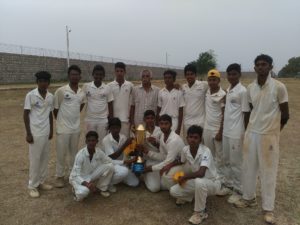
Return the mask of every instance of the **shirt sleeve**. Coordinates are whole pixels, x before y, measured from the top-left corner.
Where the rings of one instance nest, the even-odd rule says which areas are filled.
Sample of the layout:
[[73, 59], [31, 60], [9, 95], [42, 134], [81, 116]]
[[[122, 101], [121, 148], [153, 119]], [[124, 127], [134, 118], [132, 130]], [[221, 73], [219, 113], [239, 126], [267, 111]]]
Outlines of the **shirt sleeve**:
[[185, 151], [181, 151], [181, 160], [180, 158], [181, 163], [185, 163], [187, 161], [185, 153]]
[[250, 110], [250, 108], [248, 98], [247, 90], [243, 90], [241, 93], [241, 102], [242, 112], [249, 112]]
[[162, 102], [161, 89], [158, 93], [158, 100], [157, 105], [158, 107], [162, 107]]
[[31, 110], [32, 106], [31, 108], [31, 95], [32, 94], [28, 93], [25, 98], [24, 107], [25, 110]]
[[103, 139], [102, 146], [103, 144], [103, 149], [106, 155], [108, 156], [114, 153], [114, 151], [112, 145], [108, 139]]
[[82, 178], [81, 173], [83, 163], [83, 159], [80, 151], [76, 156], [73, 168], [71, 174], [71, 180], [75, 181], [81, 184], [84, 181], [86, 181]]
[[250, 87], [251, 83], [247, 88], [247, 97], [248, 103], [252, 104], [252, 102], [250, 92]]
[[131, 105], [134, 106], [135, 105], [136, 97], [135, 97], [137, 90], [134, 88], [133, 87], [132, 94]]
[[60, 106], [63, 100], [63, 92], [60, 88], [55, 92], [54, 99], [54, 107], [55, 109], [59, 109]]
[[210, 165], [212, 160], [213, 160], [211, 153], [208, 149], [207, 152], [206, 150], [202, 156], [200, 164], [200, 168], [202, 166], [209, 168]]
[[288, 102], [288, 95], [287, 90], [284, 84], [280, 83], [280, 85], [278, 85], [278, 96], [277, 96], [279, 104], [281, 104], [287, 102]]
[[105, 154], [100, 148], [98, 151], [99, 156], [101, 160], [101, 163], [104, 164], [112, 163], [112, 159]]
[[107, 87], [107, 102], [112, 102], [114, 99], [113, 94], [111, 88], [110, 89], [108, 85]]
[[184, 107], [185, 105], [184, 96], [183, 98], [183, 93], [180, 89], [179, 93], [180, 91], [179, 96], [179, 107]]

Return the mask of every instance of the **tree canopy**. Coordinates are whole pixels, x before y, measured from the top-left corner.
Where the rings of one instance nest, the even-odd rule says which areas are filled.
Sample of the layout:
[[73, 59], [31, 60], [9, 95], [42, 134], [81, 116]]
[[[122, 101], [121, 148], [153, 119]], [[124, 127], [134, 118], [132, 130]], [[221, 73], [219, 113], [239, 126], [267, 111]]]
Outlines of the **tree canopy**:
[[214, 50], [210, 50], [205, 52], [200, 53], [198, 59], [194, 61], [193, 61], [189, 63], [195, 65], [197, 69], [197, 73], [200, 74], [205, 74], [211, 69], [212, 69], [216, 68], [217, 64], [216, 56], [213, 51]]
[[300, 57], [293, 57], [288, 60], [288, 64], [285, 65], [279, 72], [279, 77], [293, 77], [298, 75], [299, 77], [300, 73]]

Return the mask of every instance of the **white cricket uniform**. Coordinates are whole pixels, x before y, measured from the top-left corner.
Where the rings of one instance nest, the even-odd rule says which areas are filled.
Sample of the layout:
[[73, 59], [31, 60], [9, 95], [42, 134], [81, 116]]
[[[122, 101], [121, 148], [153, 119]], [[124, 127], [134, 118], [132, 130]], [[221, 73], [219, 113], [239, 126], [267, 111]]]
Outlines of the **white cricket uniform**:
[[185, 146], [182, 151], [181, 156], [181, 162], [184, 163], [183, 166], [177, 166], [186, 174], [193, 173], [199, 171], [200, 167], [206, 167], [205, 177], [200, 178], [190, 179], [185, 182], [182, 186], [178, 184], [171, 187], [170, 192], [171, 195], [176, 198], [190, 202], [195, 198], [194, 212], [200, 212], [206, 209], [206, 202], [207, 196], [216, 195], [220, 191], [221, 187], [221, 182], [219, 179], [212, 155], [209, 149], [205, 145], [200, 144], [195, 158], [191, 155], [189, 146]]
[[85, 101], [85, 96], [83, 91], [79, 87], [76, 94], [70, 87], [68, 84], [57, 89], [55, 93], [54, 108], [58, 110], [56, 121], [56, 131], [57, 135], [56, 142], [57, 160], [56, 169], [56, 177], [63, 177], [65, 172], [65, 166], [66, 156], [68, 153], [69, 159], [69, 169], [71, 170], [73, 166], [75, 157], [78, 150], [78, 145], [80, 134], [80, 107]]
[[158, 93], [160, 89], [154, 85], [151, 85], [149, 91], [145, 91], [145, 90], [142, 85], [138, 85], [133, 88], [132, 100], [132, 104], [135, 108], [134, 119], [135, 126], [138, 126], [139, 124], [143, 124], [144, 112], [147, 110], [152, 110], [155, 112], [157, 111]]
[[203, 139], [204, 144], [210, 149], [214, 157], [215, 162], [218, 172], [221, 177], [224, 177], [224, 163], [222, 147], [222, 141], [216, 141], [215, 138], [216, 135], [219, 131], [223, 117], [222, 114], [222, 109], [225, 105], [224, 102], [224, 98], [226, 94], [224, 90], [220, 87], [219, 91], [215, 93], [211, 94], [210, 89], [207, 90], [205, 103], [206, 117], [204, 126]]
[[125, 80], [123, 84], [119, 87], [119, 83], [115, 80], [107, 84], [110, 87], [113, 94], [114, 101], [113, 102], [113, 107], [114, 117], [118, 117], [121, 120], [122, 124], [121, 129], [121, 133], [125, 135], [127, 137], [129, 137], [130, 132], [129, 115], [131, 105], [132, 97], [133, 84], [130, 82]]
[[50, 126], [49, 115], [53, 108], [54, 102], [54, 98], [52, 94], [47, 91], [45, 99], [40, 95], [37, 88], [30, 91], [26, 96], [24, 106], [24, 110], [30, 110], [29, 116], [30, 124], [30, 128], [33, 138], [33, 143], [29, 145], [29, 159], [30, 163], [29, 170], [29, 181], [28, 188], [31, 189], [36, 188], [45, 181], [47, 176], [49, 156], [50, 146], [49, 136], [50, 132]]
[[[164, 139], [164, 134], [161, 135], [160, 140], [159, 152], [149, 151], [148, 153], [148, 157], [159, 162], [159, 163], [152, 166], [152, 170], [153, 172], [157, 171], [158, 172], [165, 166], [169, 164], [175, 160], [180, 157], [181, 152], [184, 146], [184, 142], [183, 142], [182, 138], [173, 131], [172, 130], [165, 142]], [[168, 176], [170, 175], [163, 174], [162, 177], [156, 180], [153, 179], [153, 183], [152, 185], [156, 187], [160, 186], [162, 190], [163, 189], [169, 190], [170, 186], [170, 181], [173, 178]]]
[[76, 200], [79, 201], [87, 197], [90, 192], [90, 190], [85, 186], [81, 184], [85, 181], [88, 182], [92, 182], [96, 181], [96, 187], [102, 191], [106, 191], [111, 181], [114, 171], [114, 167], [110, 158], [105, 155], [102, 150], [96, 149], [94, 154], [92, 160], [90, 160], [90, 155], [88, 151], [87, 147], [85, 147], [79, 151], [76, 156], [73, 168], [70, 174], [69, 181], [73, 187], [76, 195]]
[[186, 143], [186, 141], [187, 131], [190, 126], [195, 125], [201, 126], [202, 128], [204, 127], [205, 115], [205, 100], [206, 92], [208, 89], [208, 85], [206, 81], [200, 81], [196, 80], [194, 84], [190, 87], [187, 83], [182, 86], [182, 90], [185, 103], [184, 111], [183, 128], [183, 136]]
[[178, 124], [179, 108], [184, 107], [185, 103], [183, 97], [182, 91], [178, 90], [174, 88], [170, 91], [169, 91], [165, 88], [164, 88], [159, 91], [158, 96], [158, 105], [161, 109], [161, 110], [159, 115], [167, 114], [172, 117], [172, 131], [176, 131]]
[[244, 136], [245, 129], [244, 122], [244, 112], [249, 112], [250, 110], [249, 104], [247, 98], [247, 90], [240, 82], [236, 86], [231, 89], [230, 90], [230, 86], [227, 91], [224, 118], [223, 138], [222, 142], [224, 158], [225, 168], [225, 185], [233, 188], [236, 192], [241, 193], [242, 189], [241, 188], [242, 162], [242, 148]]
[[[121, 182], [123, 182], [129, 186], [135, 187], [139, 184], [139, 180], [131, 170], [129, 170], [123, 162], [124, 158], [124, 154], [121, 154], [117, 159], [113, 160], [115, 171], [112, 181], [112, 184], [117, 184]], [[126, 136], [120, 133], [119, 136], [120, 134], [119, 142], [116, 141], [111, 134], [112, 133], [108, 133], [104, 138], [102, 142], [103, 149], [106, 155], [108, 156], [112, 154], [122, 147], [122, 145], [126, 142], [127, 138]]]
[[[152, 171], [154, 172], [149, 172], [144, 174], [144, 181], [147, 188], [149, 190], [152, 192], [157, 192], [161, 189], [160, 182], [160, 176], [159, 171]], [[146, 166], [151, 166], [159, 163], [163, 160], [158, 160], [157, 158], [153, 158], [152, 159], [151, 154], [153, 152], [157, 154], [159, 153], [159, 149], [155, 146], [150, 143], [151, 142], [146, 141], [145, 144], [145, 148], [146, 148], [151, 151], [150, 155], [149, 153], [144, 157], [146, 161]], [[159, 143], [162, 133], [159, 127], [155, 126], [155, 127], [152, 133], [146, 131], [146, 138], [150, 137], [154, 137], [155, 138], [157, 143]]]
[[243, 194], [243, 198], [247, 200], [254, 199], [256, 192], [256, 183], [258, 172], [260, 177], [261, 185], [262, 206], [263, 210], [272, 211], [274, 208], [276, 180], [279, 158], [279, 149], [280, 127], [281, 113], [279, 105], [288, 101], [288, 94], [285, 85], [279, 81], [271, 78], [270, 73], [265, 84], [261, 87], [256, 80], [249, 85], [247, 89], [248, 96], [248, 100], [253, 106], [250, 116], [249, 123], [245, 135], [243, 150], [243, 177], [242, 182]]
[[113, 96], [111, 90], [107, 85], [103, 83], [98, 87], [95, 86], [94, 82], [90, 82], [83, 85], [83, 90], [85, 94], [87, 102], [85, 119], [86, 127], [86, 132], [91, 131], [96, 131], [99, 136], [100, 144], [102, 143], [102, 139], [106, 136], [107, 132], [108, 119], [108, 103], [113, 101]]

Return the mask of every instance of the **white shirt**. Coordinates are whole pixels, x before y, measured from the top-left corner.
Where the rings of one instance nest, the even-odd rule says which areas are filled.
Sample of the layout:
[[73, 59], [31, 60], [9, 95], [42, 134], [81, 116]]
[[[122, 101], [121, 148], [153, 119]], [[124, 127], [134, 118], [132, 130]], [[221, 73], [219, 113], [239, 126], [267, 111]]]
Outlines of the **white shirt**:
[[182, 138], [173, 131], [171, 131], [167, 140], [164, 143], [164, 133], [160, 138], [160, 142], [159, 153], [154, 152], [149, 150], [148, 154], [150, 158], [159, 161], [163, 161], [158, 164], [152, 166], [152, 170], [154, 171], [158, 171], [162, 169], [165, 166], [172, 162], [178, 157], [179, 157], [184, 146], [184, 142], [183, 142]]
[[147, 110], [152, 110], [155, 112], [157, 111], [158, 93], [160, 89], [152, 84], [148, 92], [144, 89], [142, 85], [139, 85], [133, 88], [132, 100], [132, 103], [135, 107], [134, 121], [136, 126], [143, 123], [144, 112]]
[[225, 106], [223, 97], [226, 95], [225, 91], [220, 87], [219, 91], [213, 94], [211, 94], [210, 89], [207, 90], [205, 103], [206, 115], [205, 123], [204, 128], [205, 129], [213, 131], [218, 131], [220, 128], [221, 122], [223, 118], [222, 117], [222, 108]]
[[[152, 137], [155, 138], [157, 143], [159, 143], [161, 135], [162, 135], [161, 129], [157, 126], [155, 126], [155, 127], [152, 133], [151, 133], [148, 131], [146, 131], [146, 138]], [[145, 143], [145, 147], [150, 151], [159, 152], [159, 149], [150, 143], [151, 142], [146, 141]]]
[[[126, 136], [120, 133], [119, 136], [119, 142], [116, 141], [111, 134], [112, 133], [109, 133], [103, 138], [102, 143], [103, 149], [106, 155], [108, 156], [114, 153], [125, 143], [127, 139]], [[123, 160], [123, 154], [121, 154], [116, 160], [112, 160], [117, 164], [121, 164], [121, 163], [117, 161]]]
[[113, 96], [111, 90], [108, 86], [103, 83], [102, 83], [100, 87], [96, 87], [94, 83], [95, 82], [90, 82], [83, 85], [83, 90], [85, 94], [87, 101], [86, 114], [85, 121], [94, 122], [98, 122], [100, 121], [107, 122], [108, 112], [108, 103], [112, 101], [113, 101]]
[[76, 156], [75, 160], [74, 165], [70, 174], [70, 178], [71, 183], [72, 181], [80, 184], [85, 181], [89, 181], [87, 180], [90, 176], [97, 168], [98, 167], [103, 164], [107, 164], [112, 163], [112, 161], [109, 157], [104, 154], [102, 150], [98, 149], [96, 149], [96, 150], [91, 161], [90, 160], [90, 155], [88, 151], [87, 147], [85, 147], [79, 151]]
[[55, 109], [59, 109], [56, 122], [56, 129], [58, 134], [64, 133], [65, 134], [75, 133], [80, 132], [80, 107], [85, 101], [85, 97], [84, 92], [79, 87], [76, 94], [70, 87], [68, 83], [67, 85], [60, 87], [55, 93], [54, 107]]
[[208, 179], [218, 179], [218, 176], [215, 164], [214, 163], [213, 157], [209, 148], [201, 144], [200, 144], [196, 155], [194, 159], [190, 152], [190, 147], [189, 145], [184, 147], [181, 153], [181, 162], [188, 166], [191, 170], [193, 172], [198, 172], [201, 166], [207, 167], [204, 177]]
[[251, 110], [250, 109], [247, 97], [247, 89], [240, 83], [239, 82], [236, 86], [231, 89], [230, 90], [230, 86], [227, 90], [225, 109], [224, 116], [224, 122], [223, 135], [230, 138], [239, 139], [243, 137], [245, 131], [244, 120], [244, 113], [242, 112], [248, 112]]
[[194, 84], [190, 88], [188, 84], [184, 84], [182, 87], [183, 91], [183, 95], [185, 103], [184, 112], [184, 123], [187, 124], [191, 125], [195, 124], [199, 125], [203, 127], [205, 119], [205, 98], [206, 92], [208, 88], [208, 85], [206, 81], [200, 81], [196, 80]]
[[47, 91], [45, 99], [42, 97], [38, 91], [38, 88], [36, 88], [27, 93], [26, 97], [25, 98], [24, 109], [26, 110], [30, 110], [29, 116], [30, 122], [30, 126], [31, 132], [33, 136], [44, 136], [49, 135], [50, 131], [50, 127], [49, 116], [50, 113], [53, 109], [54, 103], [54, 99], [53, 95], [49, 92]]
[[115, 80], [107, 84], [111, 89], [113, 94], [114, 102], [113, 100], [113, 105], [114, 117], [118, 117], [122, 122], [128, 122], [129, 120], [129, 114], [131, 103], [131, 99], [133, 87], [133, 84], [130, 82], [125, 80], [121, 87], [120, 87], [118, 82]]
[[161, 107], [160, 115], [167, 114], [172, 117], [176, 119], [179, 115], [179, 108], [185, 106], [185, 103], [183, 97], [182, 91], [178, 90], [174, 88], [170, 91], [169, 91], [165, 88], [164, 88], [160, 90], [158, 96], [158, 106]]
[[281, 113], [279, 105], [283, 103], [288, 102], [288, 95], [287, 90], [284, 84], [279, 81], [274, 79], [269, 75], [265, 83], [262, 87], [258, 84], [256, 80], [250, 84], [247, 89], [248, 96], [248, 100], [253, 106], [250, 116], [249, 123], [247, 129], [250, 131], [261, 134], [275, 134], [280, 132], [280, 127]]

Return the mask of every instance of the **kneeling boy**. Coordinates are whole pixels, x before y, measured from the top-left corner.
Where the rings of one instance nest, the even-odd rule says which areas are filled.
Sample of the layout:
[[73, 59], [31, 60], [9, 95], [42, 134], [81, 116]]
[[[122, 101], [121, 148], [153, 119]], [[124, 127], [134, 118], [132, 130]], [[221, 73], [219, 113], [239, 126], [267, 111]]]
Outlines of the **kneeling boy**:
[[209, 149], [205, 146], [201, 144], [202, 138], [203, 129], [199, 126], [193, 125], [188, 129], [187, 134], [187, 141], [189, 145], [185, 146], [182, 151], [181, 156], [181, 160], [177, 164], [183, 164], [182, 168], [184, 175], [178, 178], [178, 184], [172, 186], [170, 190], [170, 194], [177, 199], [176, 204], [183, 204], [186, 202], [190, 202], [195, 198], [194, 213], [188, 221], [192, 224], [198, 224], [208, 217], [208, 215], [205, 211], [206, 203], [207, 196], [211, 195], [215, 195], [220, 191], [221, 187], [221, 183], [218, 177], [217, 171], [214, 162], [213, 157]]
[[74, 165], [70, 175], [69, 182], [73, 186], [73, 190], [75, 195], [75, 200], [78, 201], [82, 200], [87, 197], [90, 192], [95, 192], [99, 189], [102, 196], [107, 198], [110, 194], [107, 190], [112, 178], [114, 171], [114, 167], [110, 158], [106, 156], [104, 152], [99, 149], [95, 149], [98, 142], [98, 136], [97, 132], [93, 131], [89, 131], [86, 135], [86, 146], [78, 152], [76, 156]]

